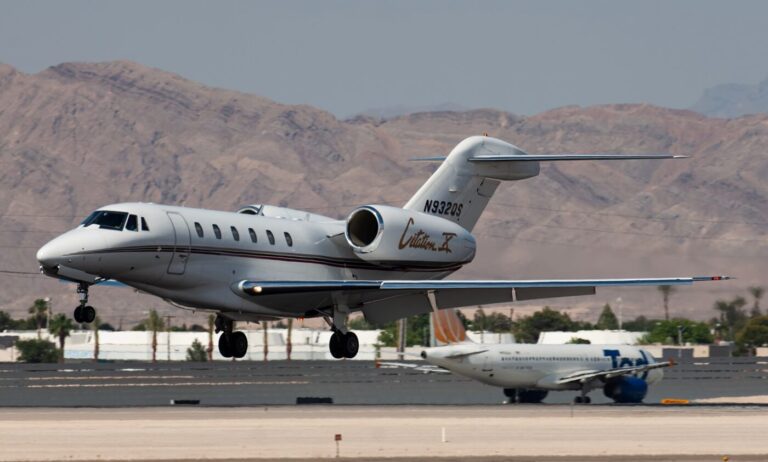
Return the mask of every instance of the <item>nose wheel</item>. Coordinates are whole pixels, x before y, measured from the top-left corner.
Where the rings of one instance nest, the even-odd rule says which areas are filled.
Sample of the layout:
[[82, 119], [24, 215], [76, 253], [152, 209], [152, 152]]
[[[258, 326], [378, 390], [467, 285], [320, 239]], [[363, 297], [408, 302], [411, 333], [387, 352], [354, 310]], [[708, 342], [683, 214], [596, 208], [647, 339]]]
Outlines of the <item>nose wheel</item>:
[[221, 356], [227, 358], [242, 358], [247, 354], [248, 346], [247, 336], [242, 331], [233, 331], [234, 323], [232, 320], [225, 318], [221, 315], [217, 315], [214, 323], [217, 333], [221, 332], [218, 342], [218, 348]]
[[84, 283], [79, 283], [77, 289], [80, 300], [80, 304], [75, 308], [73, 316], [77, 323], [92, 323], [95, 319], [96, 315], [96, 311], [93, 307], [88, 305], [88, 285]]

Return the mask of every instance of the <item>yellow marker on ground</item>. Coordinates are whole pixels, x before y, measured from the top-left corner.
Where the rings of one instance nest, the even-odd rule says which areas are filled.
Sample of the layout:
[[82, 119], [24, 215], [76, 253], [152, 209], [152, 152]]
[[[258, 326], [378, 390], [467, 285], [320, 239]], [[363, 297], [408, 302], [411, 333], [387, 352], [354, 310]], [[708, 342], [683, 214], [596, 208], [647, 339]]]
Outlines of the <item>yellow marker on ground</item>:
[[686, 399], [668, 398], [661, 400], [661, 404], [667, 404], [665, 405], [674, 404], [690, 404], [690, 400]]

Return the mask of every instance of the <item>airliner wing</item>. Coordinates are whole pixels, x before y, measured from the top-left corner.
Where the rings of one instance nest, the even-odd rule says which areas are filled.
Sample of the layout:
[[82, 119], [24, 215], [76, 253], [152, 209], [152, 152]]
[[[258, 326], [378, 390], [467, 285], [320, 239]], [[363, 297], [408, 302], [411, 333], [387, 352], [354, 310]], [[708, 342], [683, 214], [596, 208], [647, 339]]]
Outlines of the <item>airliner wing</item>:
[[636, 286], [687, 285], [697, 282], [730, 279], [726, 276], [620, 279], [525, 280], [337, 280], [269, 281], [242, 280], [232, 285], [232, 290], [240, 296], [260, 305], [281, 311], [310, 315], [342, 304], [348, 306], [351, 311], [363, 311], [367, 319], [374, 322], [388, 322], [405, 317], [440, 309], [548, 298], [588, 295], [595, 294], [597, 286]]
[[668, 361], [666, 362], [660, 362], [642, 365], [617, 368], [599, 371], [587, 371], [579, 372], [563, 377], [557, 379], [553, 382], [557, 385], [577, 382], [582, 383], [588, 382], [595, 379], [609, 379], [620, 376], [640, 373], [659, 368], [670, 367], [674, 362]]
[[449, 374], [452, 372], [439, 366], [429, 365], [408, 363], [398, 362], [377, 362], [377, 367], [382, 368], [389, 369], [402, 368], [420, 372], [427, 374], [428, 373], [434, 373]]

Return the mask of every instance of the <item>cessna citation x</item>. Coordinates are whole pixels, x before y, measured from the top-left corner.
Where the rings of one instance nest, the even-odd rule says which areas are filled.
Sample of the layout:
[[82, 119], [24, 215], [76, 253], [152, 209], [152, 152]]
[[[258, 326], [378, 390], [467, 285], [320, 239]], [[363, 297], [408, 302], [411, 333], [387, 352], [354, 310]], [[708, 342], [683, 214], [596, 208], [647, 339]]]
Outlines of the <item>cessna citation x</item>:
[[656, 362], [651, 354], [641, 348], [627, 345], [593, 345], [577, 344], [555, 345], [529, 344], [477, 344], [468, 339], [464, 326], [454, 310], [443, 310], [432, 314], [431, 321], [434, 347], [423, 350], [420, 356], [433, 366], [420, 366], [402, 363], [380, 363], [386, 367], [409, 367], [428, 372], [438, 372], [446, 370], [493, 386], [502, 387], [510, 402], [525, 403], [539, 403], [547, 396], [549, 391], [579, 390], [580, 394], [573, 401], [578, 404], [589, 404], [591, 400], [587, 393], [592, 390], [602, 388], [604, 395], [618, 403], [641, 403], [647, 393], [649, 385], [660, 381], [663, 375], [661, 368], [671, 366], [672, 362]]
[[539, 162], [623, 159], [666, 159], [676, 157], [665, 154], [635, 155], [590, 154], [529, 155], [513, 145], [494, 138], [477, 136], [461, 141], [448, 156], [421, 159], [443, 163], [403, 208], [384, 205], [365, 205], [351, 211], [345, 220], [270, 205], [250, 205], [235, 213], [146, 203], [123, 203], [108, 205], [93, 212], [76, 228], [48, 242], [36, 254], [44, 275], [75, 282], [81, 300], [73, 315], [78, 322], [93, 322], [96, 312], [88, 303], [89, 286], [111, 279], [162, 298], [178, 307], [215, 311], [219, 350], [223, 357], [243, 357], [248, 349], [246, 335], [233, 329], [234, 321], [274, 320], [287, 317], [324, 317], [333, 332], [329, 346], [332, 356], [351, 358], [358, 353], [358, 339], [346, 326], [349, 313], [361, 311], [369, 321], [381, 323], [437, 309], [545, 298], [594, 294], [597, 286], [687, 284], [721, 277], [693, 277], [636, 279], [542, 280], [441, 280], [474, 259], [476, 242], [471, 232], [501, 180], [522, 180], [539, 174]]

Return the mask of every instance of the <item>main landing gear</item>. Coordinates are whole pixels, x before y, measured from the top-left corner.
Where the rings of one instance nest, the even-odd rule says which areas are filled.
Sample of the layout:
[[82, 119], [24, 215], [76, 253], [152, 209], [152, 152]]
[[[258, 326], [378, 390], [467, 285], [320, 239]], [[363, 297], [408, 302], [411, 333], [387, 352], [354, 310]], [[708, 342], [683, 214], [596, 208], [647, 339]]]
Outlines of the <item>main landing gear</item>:
[[334, 308], [332, 321], [326, 317], [326, 321], [331, 327], [333, 333], [329, 342], [329, 349], [332, 356], [337, 359], [346, 358], [353, 358], [357, 355], [359, 348], [359, 342], [357, 336], [346, 328], [349, 311], [347, 306], [339, 305]]
[[84, 283], [78, 283], [77, 292], [80, 299], [80, 303], [74, 311], [74, 318], [77, 323], [90, 323], [94, 321], [96, 316], [96, 310], [91, 306], [87, 305], [88, 301], [88, 284]]
[[338, 330], [335, 330], [332, 335], [329, 344], [329, 349], [332, 356], [337, 359], [344, 358], [353, 358], [357, 355], [359, 348], [359, 342], [357, 336], [353, 332], [349, 331], [345, 334]]
[[580, 395], [575, 397], [574, 400], [574, 404], [589, 404], [591, 403], [591, 399], [587, 394], [588, 391], [586, 385], [585, 385], [581, 387]]
[[220, 355], [226, 358], [242, 358], [246, 355], [248, 348], [248, 343], [246, 335], [240, 331], [233, 331], [234, 322], [218, 314], [215, 319], [215, 329], [216, 333], [222, 332], [218, 341], [218, 347]]

